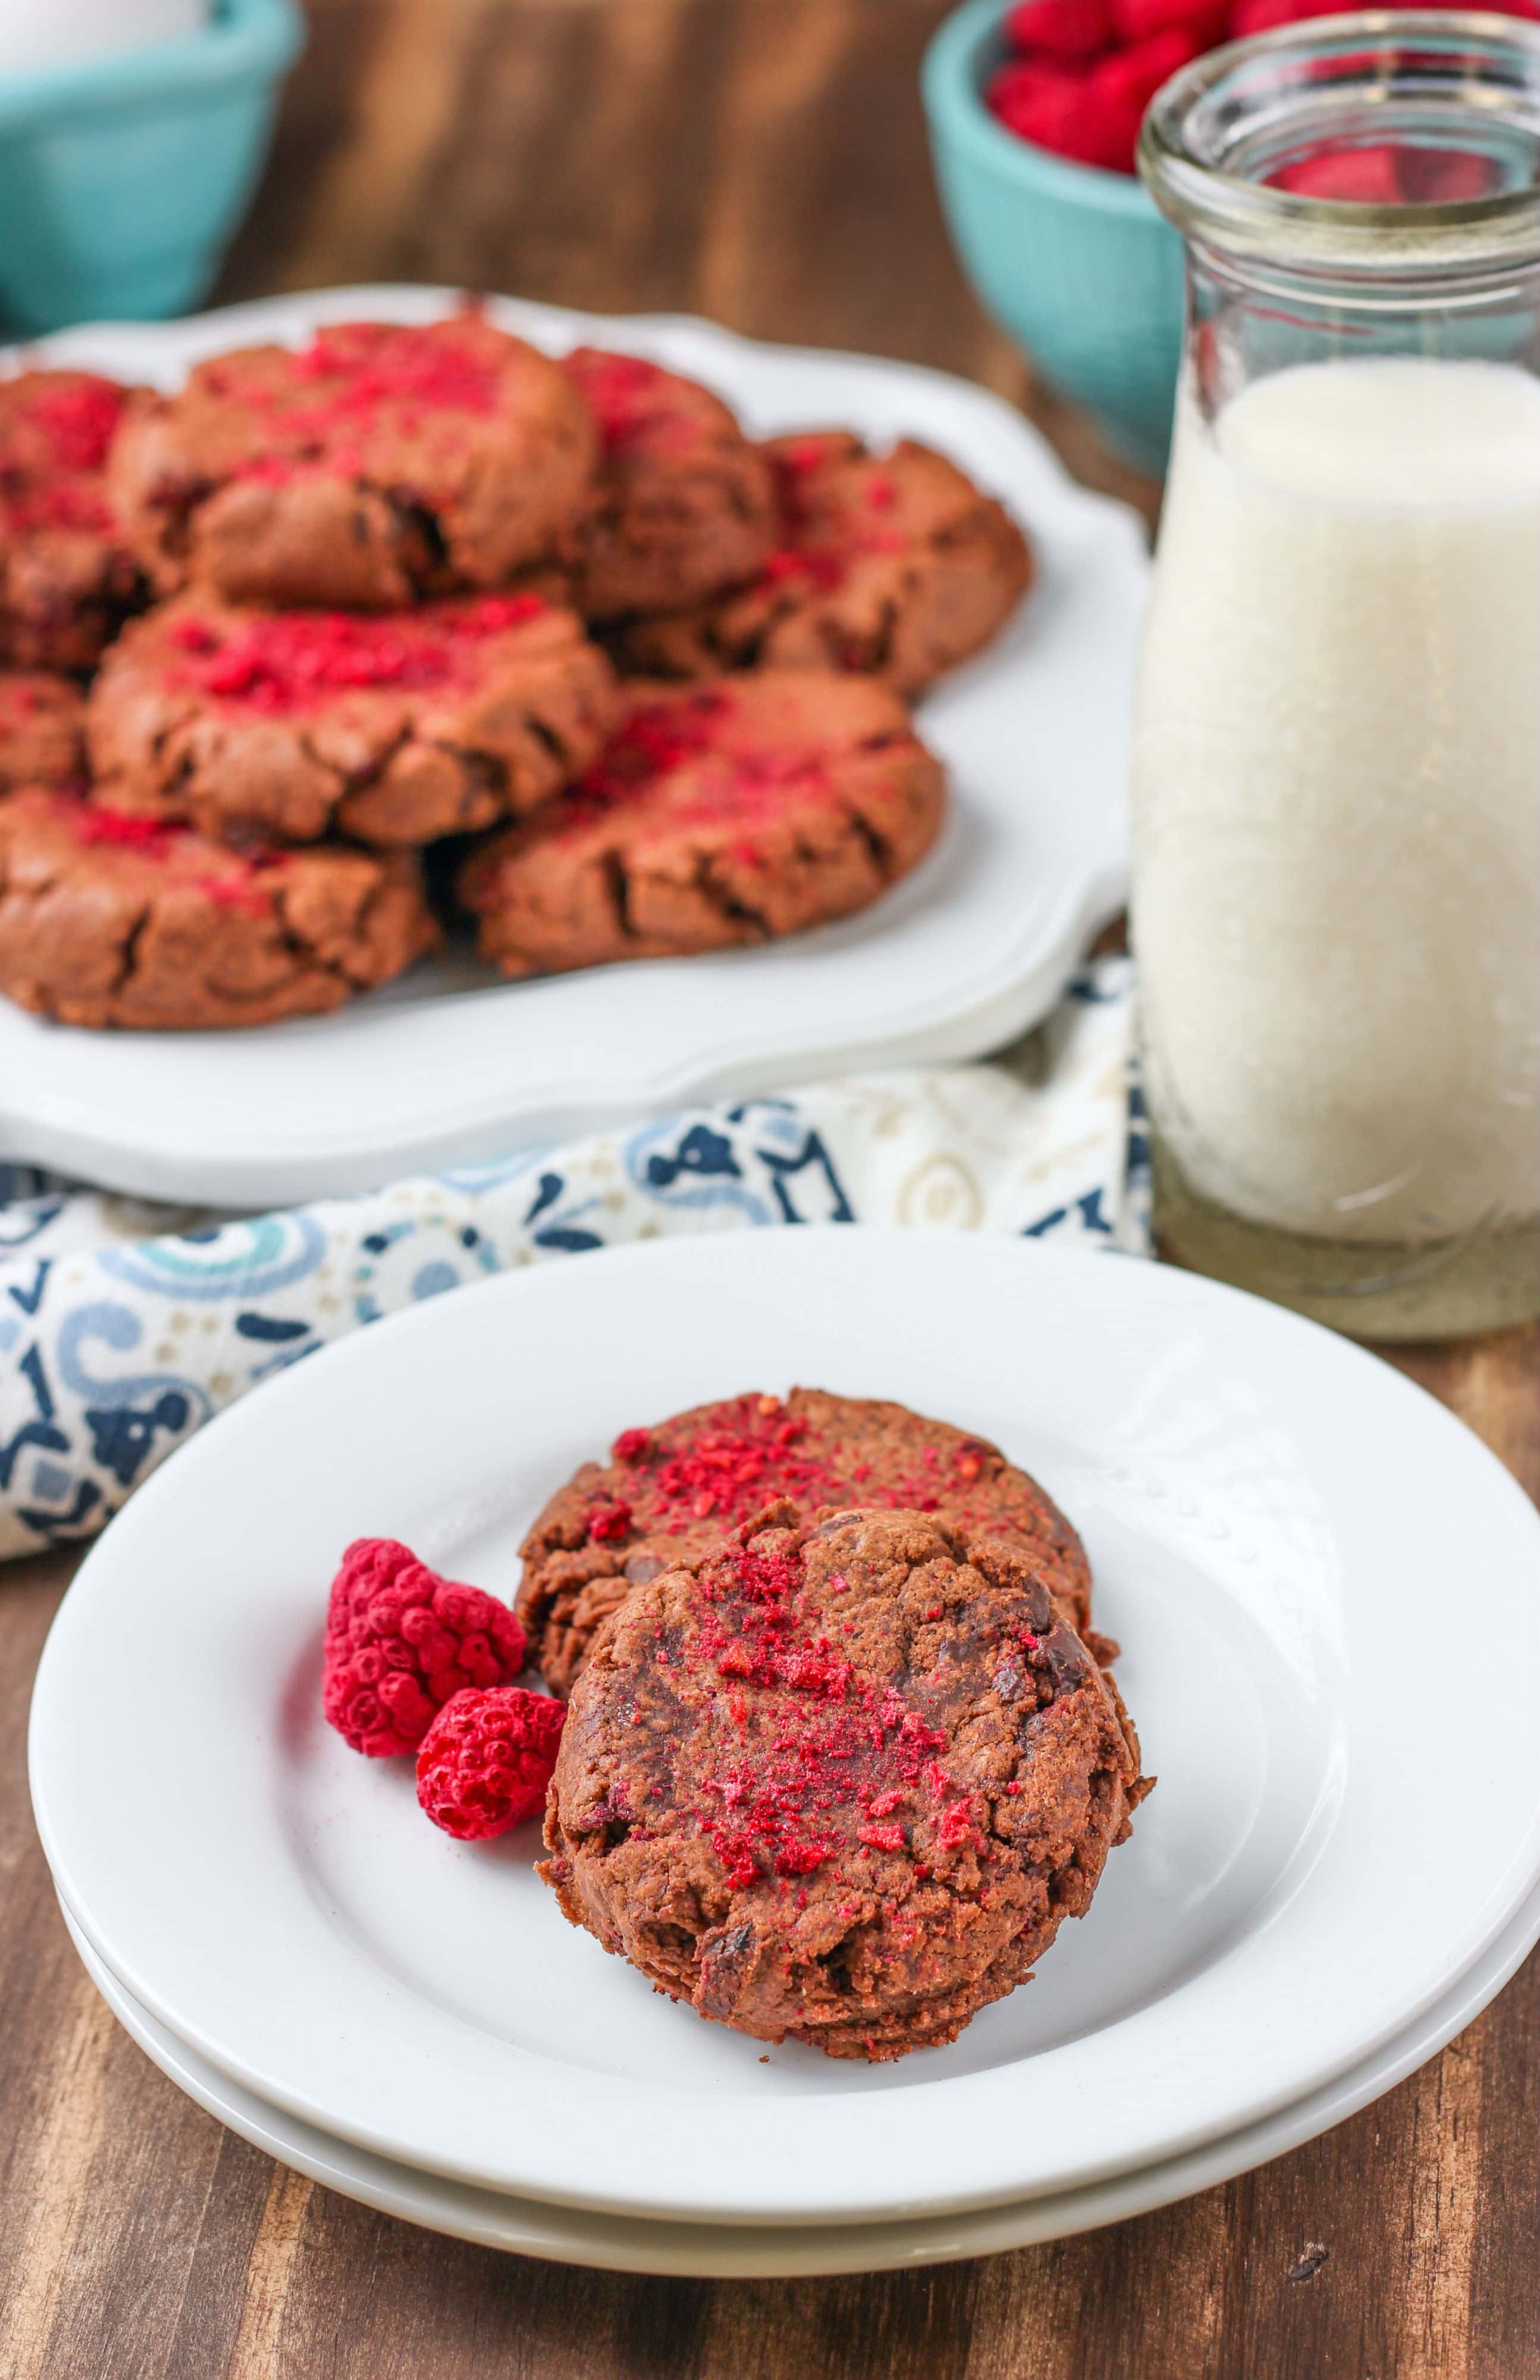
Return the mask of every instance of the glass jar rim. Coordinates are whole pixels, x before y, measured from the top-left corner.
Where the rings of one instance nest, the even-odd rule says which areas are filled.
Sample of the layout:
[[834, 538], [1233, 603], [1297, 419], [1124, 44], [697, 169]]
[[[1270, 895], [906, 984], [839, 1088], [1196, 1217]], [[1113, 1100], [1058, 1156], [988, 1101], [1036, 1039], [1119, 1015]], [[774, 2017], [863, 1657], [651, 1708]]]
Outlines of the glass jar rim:
[[[1297, 271], [1351, 279], [1396, 280], [1483, 274], [1540, 261], [1540, 23], [1486, 12], [1416, 8], [1376, 9], [1307, 20], [1210, 51], [1177, 73], [1158, 91], [1144, 119], [1138, 144], [1138, 168], [1158, 208], [1189, 237], [1218, 250]], [[1470, 122], [1493, 121], [1505, 91], [1527, 93], [1529, 105], [1510, 116], [1534, 141], [1537, 170], [1526, 185], [1460, 200], [1388, 204], [1313, 197], [1227, 169], [1227, 162], [1243, 144], [1235, 130], [1270, 101], [1275, 126], [1288, 122], [1288, 94], [1296, 93], [1294, 118], [1303, 126], [1313, 106], [1323, 127], [1356, 89], [1364, 103], [1389, 96], [1398, 60], [1411, 67], [1444, 54], [1461, 72], [1450, 80]]]

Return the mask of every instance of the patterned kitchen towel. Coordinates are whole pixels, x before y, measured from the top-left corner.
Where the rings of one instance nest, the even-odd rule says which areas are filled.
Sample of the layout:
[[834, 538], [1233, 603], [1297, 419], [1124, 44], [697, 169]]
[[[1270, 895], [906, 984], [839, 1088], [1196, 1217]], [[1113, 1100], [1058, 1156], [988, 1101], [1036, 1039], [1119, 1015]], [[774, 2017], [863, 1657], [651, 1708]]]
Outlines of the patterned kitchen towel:
[[864, 1221], [1007, 1233], [1148, 1252], [1147, 1156], [1131, 1066], [1133, 985], [1129, 960], [1110, 956], [1089, 963], [1045, 1025], [991, 1062], [843, 1077], [782, 1095], [725, 1102], [555, 1148], [399, 1183], [378, 1192], [243, 1219], [142, 1205], [0, 1163], [0, 1560], [94, 1533], [150, 1471], [208, 1418], [275, 1372], [354, 1328], [512, 1266], [690, 1230]]

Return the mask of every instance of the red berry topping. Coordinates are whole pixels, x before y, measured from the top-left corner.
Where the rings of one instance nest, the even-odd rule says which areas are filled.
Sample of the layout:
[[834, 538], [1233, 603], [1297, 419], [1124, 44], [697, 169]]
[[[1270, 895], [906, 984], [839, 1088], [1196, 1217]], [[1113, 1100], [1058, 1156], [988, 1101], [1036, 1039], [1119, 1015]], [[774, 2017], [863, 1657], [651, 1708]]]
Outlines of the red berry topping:
[[347, 1548], [331, 1591], [324, 1647], [323, 1706], [326, 1718], [355, 1750], [375, 1757], [410, 1753], [421, 1743], [440, 1708], [467, 1688], [501, 1688], [526, 1665], [526, 1633], [508, 1607], [475, 1587], [446, 1580], [419, 1561], [404, 1544], [387, 1539], [364, 1539]]
[[421, 1808], [437, 1826], [460, 1840], [478, 1840], [499, 1835], [542, 1810], [556, 1758], [566, 1707], [552, 1697], [512, 1685], [484, 1690], [469, 1689], [457, 1694], [434, 1718], [417, 1756], [418, 1796]]

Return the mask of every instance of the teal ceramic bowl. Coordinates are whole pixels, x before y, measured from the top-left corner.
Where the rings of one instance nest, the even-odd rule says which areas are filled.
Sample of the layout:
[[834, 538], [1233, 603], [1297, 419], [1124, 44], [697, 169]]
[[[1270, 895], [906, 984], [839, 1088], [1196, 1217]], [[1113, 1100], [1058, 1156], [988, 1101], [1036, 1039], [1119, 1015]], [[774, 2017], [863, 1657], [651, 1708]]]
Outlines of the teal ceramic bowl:
[[1165, 468], [1183, 322], [1183, 272], [1181, 240], [1136, 180], [1065, 161], [1016, 139], [994, 119], [982, 101], [983, 85], [1006, 51], [1000, 26], [1009, 0], [968, 0], [937, 31], [924, 61], [923, 90], [938, 179], [952, 237], [981, 300], [1050, 383], [1087, 409], [1114, 450], [1147, 471]]
[[210, 286], [265, 159], [279, 82], [302, 44], [305, 30], [296, 0], [218, 0], [210, 25], [195, 35], [67, 67], [0, 78], [0, 321], [11, 335], [35, 334], [86, 320], [154, 318], [188, 311]]

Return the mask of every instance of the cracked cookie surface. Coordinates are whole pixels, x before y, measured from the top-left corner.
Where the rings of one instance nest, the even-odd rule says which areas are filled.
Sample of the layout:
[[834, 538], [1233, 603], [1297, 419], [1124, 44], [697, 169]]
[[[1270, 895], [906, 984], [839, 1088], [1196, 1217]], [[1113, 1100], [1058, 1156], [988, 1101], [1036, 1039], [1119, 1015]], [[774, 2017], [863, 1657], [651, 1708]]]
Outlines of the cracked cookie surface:
[[535, 348], [471, 313], [423, 326], [330, 324], [298, 350], [272, 346], [237, 351], [198, 365], [179, 395], [136, 396], [113, 447], [110, 485], [125, 536], [161, 593], [198, 579], [234, 601], [389, 610], [438, 592], [503, 587], [524, 566], [566, 552], [592, 499], [599, 441], [589, 412], [560, 367]]
[[709, 389], [642, 358], [581, 347], [565, 358], [565, 369], [595, 417], [602, 444], [599, 505], [581, 532], [573, 598], [584, 616], [600, 621], [637, 613], [678, 610], [709, 600], [756, 573], [770, 554], [774, 538], [773, 483], [770, 460], [742, 431], [731, 411]]
[[631, 688], [632, 707], [599, 759], [561, 800], [527, 824], [498, 832], [471, 855], [459, 874], [459, 899], [479, 918], [481, 953], [509, 976], [555, 972], [605, 962], [707, 953], [789, 934], [863, 909], [918, 862], [937, 836], [945, 807], [945, 774], [891, 692], [871, 683], [826, 672], [767, 672], [689, 688]]
[[525, 1568], [516, 1607], [541, 1674], [558, 1694], [570, 1692], [599, 1627], [637, 1585], [700, 1553], [774, 1499], [788, 1500], [805, 1523], [827, 1507], [849, 1503], [943, 1512], [951, 1524], [973, 1535], [999, 1538], [1025, 1554], [1081, 1634], [1089, 1631], [1092, 1575], [1078, 1534], [1044, 1489], [988, 1440], [889, 1402], [794, 1387], [784, 1399], [752, 1390], [622, 1432], [605, 1463], [586, 1463], [547, 1503], [520, 1548]]
[[851, 431], [831, 431], [778, 438], [764, 445], [778, 488], [778, 546], [752, 583], [712, 604], [630, 623], [615, 634], [614, 649], [623, 667], [673, 678], [765, 666], [825, 666], [876, 675], [909, 698], [988, 643], [1031, 583], [1032, 561], [1026, 540], [1004, 509], [937, 451], [906, 439], [879, 456]]
[[24, 667], [81, 672], [92, 666], [130, 607], [143, 596], [140, 574], [117, 529], [107, 494], [104, 467], [130, 393], [118, 383], [90, 373], [38, 370], [0, 382], [0, 662]]
[[25, 786], [74, 786], [83, 782], [85, 771], [85, 701], [78, 687], [67, 679], [49, 672], [0, 670], [0, 792]]
[[697, 2013], [771, 2043], [793, 2036], [834, 2056], [882, 2060], [953, 2040], [977, 2011], [1026, 1978], [1067, 1916], [1082, 1914], [1143, 1793], [1137, 1741], [1117, 1697], [1024, 1558], [997, 1540], [965, 1538], [936, 1516], [851, 1510], [803, 1529], [780, 1507], [743, 1543], [732, 1541], [640, 1586], [601, 1631], [569, 1705], [547, 1812], [545, 1876], [568, 1917]]
[[401, 972], [438, 939], [415, 856], [324, 845], [294, 852], [237, 852], [184, 830], [96, 808], [70, 795], [27, 789], [0, 798], [0, 990], [25, 1008], [74, 1026], [141, 1029], [248, 1026], [328, 1010]]
[[483, 828], [541, 805], [597, 755], [620, 705], [612, 670], [574, 615], [528, 594], [448, 600], [400, 613], [260, 613], [224, 607], [193, 592], [135, 622], [109, 655], [90, 696], [90, 744], [98, 798], [113, 808], [193, 822], [211, 834], [236, 832], [300, 844], [335, 832], [374, 844], [416, 844]]

